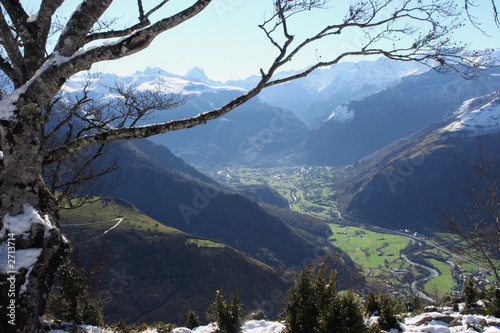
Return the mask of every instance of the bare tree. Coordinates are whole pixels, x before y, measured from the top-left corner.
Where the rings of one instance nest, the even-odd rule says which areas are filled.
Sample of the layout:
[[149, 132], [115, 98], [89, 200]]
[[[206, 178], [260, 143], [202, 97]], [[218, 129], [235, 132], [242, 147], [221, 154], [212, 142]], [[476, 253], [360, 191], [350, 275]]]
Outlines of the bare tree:
[[[57, 268], [68, 254], [69, 245], [58, 229], [59, 217], [56, 199], [47, 189], [41, 176], [43, 167], [60, 162], [85, 149], [121, 140], [129, 140], [192, 127], [222, 116], [259, 94], [264, 88], [307, 76], [317, 68], [334, 65], [349, 57], [377, 55], [403, 61], [416, 61], [431, 66], [437, 65], [439, 70], [456, 70], [466, 77], [475, 76], [475, 70], [489, 65], [491, 60], [478, 54], [465, 54], [466, 45], [455, 44], [451, 36], [453, 31], [460, 26], [460, 10], [452, 0], [381, 0], [353, 1], [343, 18], [337, 22], [329, 22], [315, 34], [299, 40], [293, 36], [293, 20], [299, 15], [314, 15], [315, 11], [327, 6], [329, 1], [313, 0], [274, 0], [274, 12], [260, 27], [277, 52], [269, 68], [261, 70], [260, 80], [252, 89], [219, 108], [207, 111], [191, 118], [138, 127], [130, 119], [118, 124], [103, 118], [96, 123], [82, 113], [75, 113], [92, 126], [94, 131], [81, 136], [73, 135], [49, 148], [41, 143], [48, 137], [46, 113], [68, 78], [77, 73], [88, 70], [95, 63], [119, 59], [146, 49], [157, 36], [189, 20], [207, 8], [212, 0], [194, 0], [179, 13], [169, 14], [165, 5], [169, 0], [160, 1], [150, 11], [138, 0], [139, 22], [123, 29], [115, 29], [113, 24], [102, 23], [101, 18], [113, 0], [83, 0], [66, 22], [57, 21], [55, 13], [65, 0], [42, 0], [37, 14], [30, 17], [19, 0], [1, 0], [3, 14], [0, 18], [0, 71], [7, 76], [14, 91], [0, 101], [0, 200], [1, 210], [0, 235], [1, 239], [0, 256], [9, 259], [7, 267], [0, 267], [0, 281], [15, 281], [2, 286], [2, 299], [15, 306], [13, 310], [2, 304], [0, 316], [11, 320], [6, 323], [2, 321], [1, 331], [36, 332], [40, 330], [47, 297]], [[304, 71], [288, 77], [275, 78], [275, 73], [300, 53], [305, 52], [319, 42], [328, 40], [337, 44], [348, 30], [360, 31], [363, 41], [349, 49], [326, 55]], [[151, 22], [151, 14], [164, 12], [164, 18]], [[134, 105], [139, 113], [144, 106]]]
[[[480, 6], [473, 0], [464, 0], [464, 7], [467, 14], [468, 18], [472, 25], [473, 25], [479, 30], [485, 34], [488, 33], [481, 27], [482, 23], [481, 22], [485, 18], [478, 18], [472, 13], [474, 8]], [[490, 0], [490, 6], [492, 13], [494, 23], [500, 28], [500, 19], [498, 11], [498, 7], [495, 0]]]
[[492, 151], [487, 151], [482, 140], [479, 136], [476, 143], [477, 157], [473, 160], [461, 160], [465, 167], [465, 180], [460, 184], [462, 197], [454, 198], [454, 207], [444, 210], [441, 219], [449, 231], [457, 235], [461, 241], [458, 245], [459, 251], [474, 262], [488, 268], [496, 278], [496, 283], [500, 285], [500, 157], [495, 146]]
[[[91, 97], [92, 88], [98, 84], [99, 75], [91, 75], [85, 79], [80, 93], [72, 97], [67, 96], [61, 92], [43, 109], [43, 117], [45, 125], [41, 132], [41, 146], [46, 150], [63, 145], [75, 139], [111, 128], [118, 128], [135, 126], [140, 120], [150, 120], [155, 111], [172, 109], [182, 105], [188, 98], [180, 94], [170, 94], [164, 93], [159, 85], [153, 90], [145, 92], [138, 91], [134, 85], [121, 86], [117, 83], [110, 87], [105, 87], [115, 97], [97, 100]], [[98, 146], [86, 148], [62, 160], [43, 166], [43, 175], [46, 184], [51, 193], [56, 197], [56, 202], [60, 208], [76, 208], [88, 203], [97, 201], [114, 189], [119, 182], [119, 175], [114, 183], [100, 181], [102, 177], [120, 169], [116, 159], [109, 161], [102, 158], [111, 150], [109, 145], [102, 144]]]

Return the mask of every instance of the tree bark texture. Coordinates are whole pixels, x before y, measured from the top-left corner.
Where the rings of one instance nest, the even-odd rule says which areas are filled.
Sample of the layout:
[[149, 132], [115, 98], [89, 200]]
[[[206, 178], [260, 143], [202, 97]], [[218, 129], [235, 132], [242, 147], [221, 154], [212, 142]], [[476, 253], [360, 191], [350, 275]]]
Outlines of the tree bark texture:
[[[52, 286], [55, 273], [59, 265], [69, 252], [69, 245], [57, 228], [58, 222], [58, 208], [52, 196], [45, 187], [41, 175], [42, 154], [38, 134], [41, 125], [40, 118], [41, 112], [35, 103], [22, 104], [15, 112], [16, 116], [10, 120], [1, 120], [0, 125], [0, 148], [2, 155], [0, 162], [0, 193], [1, 209], [0, 234], [2, 247], [0, 253], [2, 262], [7, 262], [0, 269], [0, 281], [5, 282], [1, 289], [2, 308], [0, 310], [1, 323], [0, 332], [37, 332], [41, 330], [47, 298]], [[35, 262], [25, 260], [38, 255]]]

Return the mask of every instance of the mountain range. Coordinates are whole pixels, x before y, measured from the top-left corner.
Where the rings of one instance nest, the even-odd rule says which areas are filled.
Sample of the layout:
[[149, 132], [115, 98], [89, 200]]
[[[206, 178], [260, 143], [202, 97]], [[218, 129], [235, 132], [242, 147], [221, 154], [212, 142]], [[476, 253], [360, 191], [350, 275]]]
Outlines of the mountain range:
[[411, 75], [400, 78], [396, 83], [377, 92], [359, 99], [355, 99], [339, 106], [334, 110], [329, 117], [309, 132], [299, 151], [303, 154], [301, 162], [310, 165], [346, 165], [354, 163], [358, 160], [395, 141], [422, 129], [427, 126], [444, 119], [455, 111], [467, 99], [492, 93], [500, 88], [500, 70], [496, 68], [485, 72], [479, 80], [465, 80], [457, 74], [444, 75], [431, 70], [418, 75]]
[[465, 194], [462, 188], [464, 184], [468, 184], [466, 176], [470, 163], [486, 160], [488, 156], [498, 156], [498, 147], [500, 143], [500, 92], [468, 100], [452, 115], [413, 134], [397, 141], [360, 160], [348, 169], [347, 176], [337, 184], [340, 191], [337, 198], [341, 212], [351, 218], [392, 229], [410, 229], [435, 232], [442, 229], [439, 219], [443, 209], [457, 209], [456, 205]]
[[[198, 295], [199, 309], [206, 308], [217, 283], [240, 290], [247, 304], [254, 304], [250, 296], [256, 292], [252, 280], [262, 288], [258, 298], [268, 300], [273, 290], [284, 290], [288, 283], [282, 278], [312, 259], [327, 258], [337, 267], [340, 288], [363, 287], [364, 279], [351, 259], [328, 241], [331, 231], [325, 221], [290, 211], [286, 200], [271, 188], [263, 185], [230, 189], [197, 170], [196, 166], [211, 168], [235, 164], [262, 167], [290, 164], [342, 166], [345, 171], [333, 186], [339, 212], [344, 219], [377, 225], [391, 229], [438, 230], [437, 217], [440, 209], [454, 203], [450, 196], [460, 192], [464, 162], [476, 158], [478, 137], [487, 149], [494, 151], [499, 143], [499, 103], [500, 73], [498, 69], [489, 70], [480, 80], [467, 81], [456, 75], [442, 75], [413, 64], [397, 63], [382, 59], [374, 62], [346, 63], [317, 73], [305, 80], [277, 86], [225, 116], [202, 126], [154, 137], [154, 141], [138, 140], [116, 144], [106, 158], [108, 162], [118, 160], [122, 183], [109, 194], [156, 221], [138, 228], [120, 229], [108, 236], [117, 260], [110, 266], [116, 269], [125, 266], [143, 281], [117, 295], [106, 306], [109, 314], [126, 313], [130, 321], [178, 320], [190, 302], [184, 302], [177, 313], [171, 311], [173, 305], [188, 299], [188, 295]], [[141, 123], [165, 121], [191, 116], [220, 106], [247, 90], [257, 78], [223, 83], [211, 81], [199, 67], [181, 76], [150, 68], [127, 77], [104, 74], [93, 87], [91, 96], [96, 99], [120, 98], [109, 90], [109, 85], [133, 86], [140, 91], [160, 90], [166, 94], [183, 94], [187, 100], [181, 107], [156, 113], [154, 118]], [[141, 298], [141, 291], [151, 297], [151, 306], [143, 313], [134, 315], [132, 304]], [[68, 96], [80, 93], [83, 79], [77, 77], [67, 84], [65, 91]], [[130, 262], [143, 262], [151, 276], [131, 266]], [[159, 234], [159, 226], [171, 227], [175, 233]], [[103, 179], [110, 184], [117, 181], [112, 174]], [[242, 276], [239, 271], [249, 272], [250, 278]], [[196, 266], [184, 271], [189, 262]], [[113, 276], [108, 274], [105, 281], [112, 281]], [[209, 256], [214, 250], [222, 255]], [[188, 282], [174, 281], [176, 276]]]
[[[228, 165], [235, 164], [253, 165], [261, 159], [274, 153], [291, 148], [303, 141], [308, 131], [306, 125], [291, 112], [265, 103], [258, 97], [233, 110], [225, 116], [210, 122], [205, 125], [181, 131], [177, 131], [151, 138], [154, 142], [168, 147], [177, 155], [189, 163], [199, 166], [207, 165], [211, 166], [224, 164]], [[181, 96], [185, 103], [176, 108], [157, 112], [150, 117], [139, 122], [140, 125], [167, 121], [189, 117], [221, 106], [247, 91], [242, 88], [224, 85], [208, 79], [201, 69], [195, 68], [183, 76], [168, 73], [158, 68], [149, 68], [142, 72], [137, 72], [130, 76], [120, 76], [112, 74], [101, 74], [98, 79], [90, 88], [89, 96], [95, 100], [104, 100], [109, 101], [120, 97], [117, 93], [109, 89], [114, 87], [127, 88], [133, 87], [137, 92], [160, 92], [168, 96]], [[69, 81], [64, 90], [68, 98], [80, 94], [88, 81], [88, 77], [80, 76]]]
[[[313, 127], [328, 117], [336, 107], [350, 100], [368, 95], [393, 84], [400, 78], [410, 75], [415, 75], [427, 71], [428, 68], [417, 63], [409, 63], [393, 61], [383, 57], [373, 61], [343, 62], [331, 67], [317, 70], [304, 78], [268, 88], [261, 92], [259, 96], [265, 103], [283, 108], [291, 111], [309, 127]], [[254, 76], [243, 80], [226, 82], [225, 84], [248, 89], [257, 82], [258, 77]], [[277, 73], [277, 79], [298, 73], [296, 71]]]

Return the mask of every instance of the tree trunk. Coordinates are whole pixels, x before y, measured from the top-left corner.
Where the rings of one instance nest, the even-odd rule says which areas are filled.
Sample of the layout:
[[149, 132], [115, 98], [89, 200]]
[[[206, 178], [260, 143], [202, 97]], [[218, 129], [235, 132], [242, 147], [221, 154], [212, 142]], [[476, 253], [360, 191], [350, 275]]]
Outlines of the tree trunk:
[[42, 159], [40, 143], [38, 138], [39, 128], [42, 124], [40, 110], [35, 103], [20, 105], [11, 120], [0, 120], [0, 202], [1, 206], [0, 217], [0, 256], [1, 310], [0, 332], [41, 332], [43, 325], [43, 316], [48, 295], [58, 267], [69, 252], [69, 244], [58, 230], [58, 209], [54, 198], [46, 188], [41, 177]]

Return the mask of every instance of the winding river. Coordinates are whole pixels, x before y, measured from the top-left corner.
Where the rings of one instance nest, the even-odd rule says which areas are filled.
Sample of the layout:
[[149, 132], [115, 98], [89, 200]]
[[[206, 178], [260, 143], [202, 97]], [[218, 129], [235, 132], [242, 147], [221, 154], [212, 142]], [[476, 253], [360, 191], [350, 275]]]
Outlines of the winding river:
[[422, 268], [428, 271], [430, 273], [429, 274], [425, 276], [415, 280], [411, 283], [411, 290], [412, 294], [416, 294], [419, 293], [421, 297], [431, 302], [434, 302], [434, 299], [430, 297], [422, 291], [418, 290], [417, 285], [418, 283], [429, 280], [435, 278], [439, 276], [439, 272], [433, 268], [420, 264], [414, 262], [408, 259], [407, 255], [400, 253], [400, 257], [409, 264], [415, 266]]

